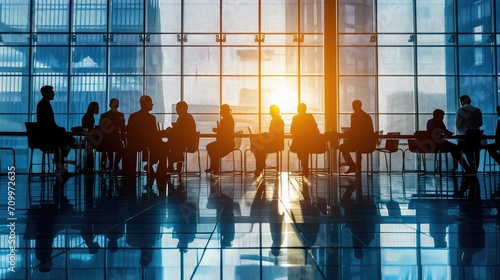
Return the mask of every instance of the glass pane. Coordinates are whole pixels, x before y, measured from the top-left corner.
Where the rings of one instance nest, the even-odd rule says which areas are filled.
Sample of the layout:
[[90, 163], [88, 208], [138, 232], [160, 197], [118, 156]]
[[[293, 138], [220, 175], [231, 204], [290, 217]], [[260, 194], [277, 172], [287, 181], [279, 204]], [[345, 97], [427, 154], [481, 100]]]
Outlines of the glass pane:
[[222, 47], [222, 65], [223, 69], [222, 70], [223, 74], [253, 75], [258, 74], [258, 67], [259, 55], [257, 47]]
[[301, 50], [301, 57], [300, 55], [301, 63], [301, 74], [323, 74], [323, 63], [324, 59], [323, 54], [323, 47], [303, 47], [299, 50]]
[[31, 9], [30, 0], [4, 0], [1, 5], [2, 7], [0, 10], [0, 16], [2, 23], [0, 26], [0, 32], [28, 32], [31, 24], [30, 21], [30, 13]]
[[111, 0], [110, 10], [111, 17], [110, 32], [121, 32], [125, 33], [144, 32], [144, 1], [131, 1], [115, 0]]
[[73, 0], [74, 9], [73, 14], [73, 27], [75, 32], [106, 32], [107, 26], [107, 0]]
[[442, 46], [446, 45], [451, 46], [449, 47], [455, 46], [455, 35], [445, 34], [418, 34], [417, 37], [417, 41], [419, 45], [431, 45]]
[[146, 50], [146, 62], [145, 66], [146, 74], [149, 75], [165, 74], [168, 75], [180, 75], [181, 55], [181, 47], [147, 47]]
[[156, 5], [147, 7], [147, 21], [146, 32], [180, 32], [181, 28], [182, 18], [182, 7], [181, 0], [158, 0]]
[[[384, 135], [387, 132], [399, 132], [402, 134], [413, 134], [415, 130], [415, 114], [399, 114], [395, 115], [381, 114], [378, 117], [378, 129], [384, 131]], [[400, 145], [402, 145], [404, 141], [400, 139]], [[393, 161], [392, 166], [395, 166]]]
[[381, 47], [378, 49], [379, 59], [378, 70], [380, 75], [408, 74], [409, 75], [413, 74], [414, 70], [414, 56], [412, 47]]
[[109, 51], [110, 69], [110, 74], [143, 74], [143, 48], [137, 47], [110, 47]]
[[377, 22], [378, 32], [413, 32], [413, 0], [401, 0], [396, 3], [392, 0], [377, 0]]
[[247, 0], [243, 1], [237, 0], [222, 0], [222, 32], [258, 32], [258, 24], [259, 8], [257, 0]]
[[459, 55], [459, 73], [462, 75], [491, 75], [494, 73], [493, 68], [494, 48], [490, 47], [458, 47]]
[[454, 113], [456, 110], [457, 99], [455, 95], [456, 91], [455, 82], [455, 77], [424, 77], [420, 76], [418, 79], [418, 113], [432, 113], [436, 109], [441, 109], [448, 113]]
[[379, 113], [415, 113], [414, 94], [414, 77], [379, 77]]
[[300, 101], [308, 105], [308, 111], [311, 113], [320, 113], [324, 111], [324, 94], [323, 77], [309, 77], [301, 76], [301, 82]]
[[184, 32], [220, 32], [220, 12], [219, 8], [220, 6], [219, 0], [184, 0], [184, 17], [183, 21], [184, 25]]
[[0, 72], [3, 74], [28, 74], [28, 58], [27, 54], [29, 53], [29, 49], [26, 47], [19, 47], [13, 48], [15, 47], [0, 46], [0, 57], [2, 58], [0, 61]]
[[[190, 106], [197, 105], [200, 107], [199, 112], [209, 113], [213, 113], [218, 114], [219, 112], [221, 102], [220, 97], [220, 86], [219, 77], [214, 77], [194, 76], [192, 77], [184, 77], [184, 89], [183, 91], [184, 95], [184, 99]], [[227, 93], [229, 97], [232, 93]], [[222, 102], [226, 102], [225, 100]]]
[[81, 33], [77, 34], [72, 34], [71, 41], [73, 45], [79, 46], [83, 45], [88, 46], [88, 45], [101, 46], [105, 46], [107, 43], [106, 36], [103, 34], [84, 34]]
[[185, 47], [184, 50], [184, 54], [183, 58], [184, 64], [184, 74], [191, 75], [198, 75], [219, 74], [220, 72], [219, 65], [220, 61], [219, 48], [215, 47]]
[[[224, 77], [222, 83], [223, 102], [233, 104], [239, 108], [237, 111], [239, 113], [258, 113], [258, 107], [259, 103], [258, 94], [258, 77]], [[236, 112], [234, 108], [233, 107], [233, 112]]]
[[87, 47], [74, 47], [72, 55], [72, 73], [77, 74], [85, 75], [94, 73], [97, 74], [105, 74], [107, 69], [106, 58], [106, 47]]
[[35, 74], [48, 73], [66, 75], [68, 72], [68, 47], [36, 47], [33, 56], [34, 61], [33, 66], [33, 71]]
[[301, 25], [300, 30], [301, 32], [312, 33], [322, 33], [323, 29], [324, 17], [323, 19], [324, 11], [324, 1], [320, 0], [301, 0], [300, 21]]
[[[24, 132], [25, 130], [25, 126], [24, 122], [28, 122], [28, 114], [0, 114], [0, 126], [2, 129], [2, 131], [17, 132]], [[1, 109], [3, 105], [0, 105]], [[26, 109], [22, 111], [27, 111], [27, 109]], [[26, 146], [23, 147], [27, 147], [27, 144]], [[4, 112], [6, 111], [1, 111]], [[11, 147], [13, 146], [8, 146]], [[16, 168], [17, 170], [17, 165]]]
[[107, 104], [106, 93], [106, 76], [77, 76], [71, 78], [70, 101], [70, 113], [79, 113], [83, 115], [87, 110], [88, 104], [93, 101], [98, 102], [101, 109], [101, 113], [106, 111]]
[[495, 98], [497, 94], [496, 93], [495, 88], [493, 84], [493, 77], [489, 76], [461, 76], [459, 80], [460, 80], [460, 90], [459, 88], [460, 95], [469, 95], [472, 101], [470, 105], [476, 106], [480, 108], [482, 112], [496, 112], [495, 108], [497, 105]]
[[61, 0], [57, 1], [47, 0], [34, 0], [34, 19], [32, 23], [35, 32], [69, 32], [69, 13], [71, 10], [69, 4], [70, 0]]
[[455, 28], [455, 15], [454, 6], [451, 1], [435, 0], [416, 1], [417, 9], [417, 32], [428, 32], [432, 33], [443, 32], [454, 32]]
[[0, 112], [5, 113], [28, 113], [28, 87], [28, 77], [24, 76], [19, 76], [0, 76]]
[[456, 73], [454, 73], [455, 65], [455, 48], [449, 47], [417, 47], [417, 59], [418, 57], [417, 65], [418, 75], [446, 75], [444, 74], [452, 75]]
[[342, 75], [356, 74], [359, 75], [366, 75], [375, 74], [376, 57], [376, 49], [373, 47], [353, 47], [347, 48], [340, 48], [339, 51], [339, 73]]
[[261, 77], [262, 95], [262, 107], [268, 107], [272, 104], [276, 104], [280, 109], [282, 114], [291, 113], [295, 114], [297, 111], [297, 104], [299, 103], [298, 94], [298, 81], [296, 77]]
[[298, 0], [281, 1], [283, 0], [267, 0], [261, 2], [261, 32], [277, 32], [298, 33]]
[[338, 0], [338, 12], [339, 20], [338, 18], [339, 32], [342, 33], [374, 33], [374, 19], [373, 12], [374, 10], [373, 5], [374, 0], [363, 0], [354, 2], [350, 0]]
[[367, 34], [357, 35], [347, 34], [349, 35], [339, 35], [339, 45], [369, 45], [374, 46], [375, 44], [375, 40], [376, 38], [371, 35]]
[[[180, 76], [147, 76], [145, 84], [145, 92], [149, 94], [155, 93], [157, 96], [161, 96], [163, 100], [165, 109], [164, 113], [170, 114], [175, 113], [175, 104], [181, 100], [181, 81]], [[189, 100], [184, 100], [190, 105], [192, 104], [187, 101]], [[155, 107], [160, 107], [156, 105], [161, 105], [155, 103]], [[190, 107], [190, 112], [191, 111], [191, 105]]]
[[361, 77], [340, 77], [339, 82], [339, 107], [340, 113], [352, 113], [352, 101], [357, 99], [361, 101], [363, 105], [363, 109], [367, 112], [371, 113], [375, 112], [376, 104], [376, 99], [374, 98], [374, 94], [376, 91], [376, 77], [365, 76]]
[[128, 115], [140, 109], [139, 99], [143, 92], [143, 82], [142, 76], [109, 76], [109, 98], [116, 98], [120, 100], [120, 111], [126, 115], [128, 119]]
[[398, 35], [391, 34], [387, 35], [381, 34], [379, 34], [377, 39], [379, 45], [389, 45], [408, 46], [412, 46], [414, 41], [414, 35], [412, 34], [396, 34]]
[[262, 52], [272, 54], [268, 56], [262, 56], [261, 67], [261, 73], [265, 75], [267, 74], [272, 75], [293, 74], [297, 74], [298, 68], [298, 47], [273, 47], [275, 48], [262, 47]]
[[492, 32], [493, 28], [493, 16], [491, 9], [492, 5], [491, 0], [476, 1], [464, 0], [458, 0], [458, 32], [473, 32], [477, 33], [486, 32]]

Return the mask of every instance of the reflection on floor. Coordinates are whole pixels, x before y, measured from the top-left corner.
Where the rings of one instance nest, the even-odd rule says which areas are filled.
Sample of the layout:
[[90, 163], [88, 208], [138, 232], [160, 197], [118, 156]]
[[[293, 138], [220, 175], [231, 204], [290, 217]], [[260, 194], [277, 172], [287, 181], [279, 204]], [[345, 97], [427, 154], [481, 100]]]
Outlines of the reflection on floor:
[[498, 175], [482, 174], [470, 177], [406, 174], [375, 174], [371, 176], [312, 176], [305, 178], [284, 173], [279, 177], [224, 176], [174, 177], [149, 181], [145, 177], [129, 178], [114, 177], [107, 174], [71, 177], [66, 181], [18, 174], [15, 180], [15, 201], [8, 176], [1, 176], [1, 218], [6, 226], [0, 228], [1, 279], [500, 279], [500, 255]]

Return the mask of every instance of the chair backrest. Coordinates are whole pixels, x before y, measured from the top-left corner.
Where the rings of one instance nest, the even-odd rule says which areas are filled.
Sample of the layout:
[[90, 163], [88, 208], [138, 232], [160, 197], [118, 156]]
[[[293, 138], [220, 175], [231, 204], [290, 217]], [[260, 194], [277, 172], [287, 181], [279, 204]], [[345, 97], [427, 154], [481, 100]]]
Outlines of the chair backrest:
[[45, 141], [41, 130], [37, 122], [25, 122], [26, 132], [27, 132], [28, 144], [29, 148], [33, 150], [34, 149], [39, 149], [47, 152], [55, 149], [56, 145], [47, 141]]
[[237, 131], [236, 133], [235, 131], [234, 145], [233, 150], [239, 150], [241, 146], [242, 140], [243, 131]]
[[200, 132], [198, 131], [197, 131], [194, 136], [192, 140], [189, 144], [186, 149], [186, 152], [190, 153], [194, 153], [198, 151], [199, 147]]
[[[384, 149], [390, 152], [394, 152], [398, 151], [399, 147], [399, 139], [386, 139]], [[387, 135], [390, 136], [396, 136], [400, 135], [400, 132], [388, 132]]]

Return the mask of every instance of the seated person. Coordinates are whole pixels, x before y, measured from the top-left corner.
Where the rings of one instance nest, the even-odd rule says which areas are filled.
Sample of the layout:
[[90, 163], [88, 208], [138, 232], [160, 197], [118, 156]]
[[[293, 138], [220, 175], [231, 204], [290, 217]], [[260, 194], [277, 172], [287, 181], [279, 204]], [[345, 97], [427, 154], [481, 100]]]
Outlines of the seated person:
[[206, 145], [207, 152], [210, 159], [210, 167], [204, 171], [210, 173], [220, 173], [220, 159], [227, 155], [233, 150], [234, 146], [234, 120], [231, 113], [231, 107], [227, 104], [222, 104], [220, 110], [221, 119], [216, 128], [212, 128], [212, 131], [216, 133], [216, 140]]
[[374, 151], [376, 147], [377, 139], [374, 129], [373, 122], [369, 114], [362, 110], [362, 103], [359, 99], [352, 102], [353, 113], [351, 115], [351, 122], [350, 127], [344, 134], [344, 143], [339, 146], [339, 148], [346, 163], [349, 167], [346, 173], [349, 173], [359, 171], [361, 167], [356, 165], [349, 152], [356, 152], [356, 162], [361, 162], [361, 152], [370, 152]]
[[136, 156], [136, 152], [141, 151], [143, 152], [143, 161], [147, 160], [147, 152], [149, 149], [150, 160], [151, 164], [144, 167], [148, 172], [154, 174], [154, 169], [150, 166], [158, 163], [157, 172], [159, 174], [166, 172], [166, 144], [162, 140], [163, 133], [158, 130], [156, 123], [156, 117], [149, 113], [153, 108], [153, 103], [151, 97], [143, 94], [140, 99], [140, 110], [131, 114], [126, 128], [127, 132], [127, 142], [128, 140], [127, 152], [129, 156], [128, 162], [129, 168], [128, 172], [133, 172], [132, 168], [135, 164]]
[[281, 117], [279, 107], [276, 105], [270, 105], [270, 114], [272, 118], [269, 128], [269, 132], [260, 133], [251, 138], [250, 137], [251, 146], [251, 150], [255, 157], [256, 165], [256, 169], [254, 173], [255, 176], [259, 176], [265, 167], [265, 163], [267, 155], [267, 153], [281, 151], [284, 149], [284, 122]]
[[290, 133], [292, 134], [292, 143], [290, 147], [290, 150], [298, 155], [302, 168], [304, 176], [309, 174], [309, 167], [308, 160], [310, 152], [314, 151], [317, 144], [317, 139], [319, 139], [319, 131], [318, 126], [312, 114], [306, 113], [307, 107], [305, 103], [300, 103], [297, 108], [298, 113], [292, 118]]
[[[119, 170], [119, 164], [125, 152], [123, 141], [125, 138], [125, 119], [124, 114], [118, 111], [119, 105], [119, 100], [115, 98], [111, 98], [109, 104], [110, 110], [102, 114], [99, 123], [99, 127], [103, 135], [103, 151], [101, 163], [101, 168], [107, 169]], [[109, 161], [109, 167], [106, 167], [108, 159]], [[113, 156], [116, 151], [116, 157]]]
[[[183, 153], [189, 146], [193, 142], [196, 135], [196, 124], [194, 119], [191, 114], [188, 113], [188, 105], [185, 101], [181, 101], [176, 104], [176, 111], [178, 115], [177, 121], [172, 123], [172, 127], [167, 128], [167, 135], [168, 139], [167, 146], [168, 151], [167, 156], [168, 164], [167, 171], [175, 171], [180, 174], [182, 167], [182, 163], [184, 160]], [[174, 169], [175, 162], [176, 164]]]
[[47, 143], [54, 143], [58, 149], [55, 149], [54, 158], [54, 163], [56, 166], [56, 173], [62, 173], [66, 172], [64, 162], [74, 144], [75, 140], [71, 134], [67, 133], [65, 129], [56, 124], [53, 110], [50, 101], [54, 99], [55, 94], [53, 86], [47, 85], [41, 88], [42, 99], [37, 103], [37, 123], [44, 136], [43, 140]]
[[[500, 118], [497, 122], [497, 124], [495, 134], [495, 139], [494, 143], [488, 144], [487, 147], [486, 147], [490, 155], [495, 161], [498, 164], [500, 164], [500, 156], [499, 152], [500, 148]], [[500, 117], [500, 105], [496, 107], [497, 112], [497, 116]]]
[[460, 148], [455, 144], [448, 141], [443, 138], [447, 137], [452, 136], [454, 132], [448, 131], [443, 121], [445, 112], [440, 109], [435, 109], [433, 112], [433, 118], [429, 119], [427, 123], [427, 130], [432, 138], [432, 140], [436, 145], [436, 151], [446, 152], [450, 152], [453, 159], [453, 165], [452, 172], [456, 172], [458, 165], [463, 163], [463, 167], [466, 171], [469, 167], [468, 165], [462, 158]]
[[[82, 127], [91, 133], [95, 128], [96, 130], [95, 124], [95, 120], [94, 115], [99, 114], [99, 106], [97, 102], [90, 102], [87, 111], [82, 118]], [[100, 143], [94, 143], [94, 141], [90, 141], [87, 138], [86, 145], [86, 153], [85, 172], [92, 172], [94, 164], [93, 149]]]

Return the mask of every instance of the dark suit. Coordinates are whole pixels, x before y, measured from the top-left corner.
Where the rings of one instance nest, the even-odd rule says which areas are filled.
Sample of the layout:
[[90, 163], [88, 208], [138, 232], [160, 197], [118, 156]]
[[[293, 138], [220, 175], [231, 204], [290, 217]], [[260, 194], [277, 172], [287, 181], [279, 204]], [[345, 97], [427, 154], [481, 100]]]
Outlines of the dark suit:
[[[339, 150], [341, 151], [345, 161], [351, 169], [356, 165], [355, 164], [349, 152], [369, 152], [373, 151], [376, 147], [377, 138], [374, 132], [373, 122], [369, 114], [363, 111], [364, 110], [360, 110], [351, 114], [351, 126], [348, 131], [344, 133], [344, 138], [345, 142], [339, 146]], [[358, 156], [361, 157], [360, 153]], [[358, 161], [359, 163], [360, 157]]]
[[251, 144], [251, 151], [254, 153], [256, 161], [256, 169], [259, 170], [263, 169], [265, 166], [265, 161], [268, 153], [280, 151], [284, 150], [284, 121], [280, 118], [273, 118], [270, 124], [269, 131], [264, 133], [260, 133], [250, 138]]
[[168, 148], [168, 163], [171, 167], [174, 162], [184, 161], [183, 153], [189, 145], [193, 143], [196, 132], [196, 124], [194, 119], [191, 114], [187, 113], [185, 114], [179, 115], [177, 121], [173, 127], [167, 130], [168, 140], [167, 144]]
[[312, 114], [306, 113], [304, 114], [298, 114], [293, 117], [292, 120], [290, 132], [292, 135], [292, 143], [290, 149], [292, 152], [297, 153], [301, 162], [304, 172], [308, 172], [308, 154], [314, 150], [317, 144], [319, 133], [318, 126]]
[[233, 150], [234, 146], [234, 118], [230, 115], [221, 119], [220, 124], [218, 128], [216, 137], [216, 141], [209, 143], [206, 147], [208, 155], [210, 158], [210, 168], [216, 172], [218, 172], [220, 168], [219, 163], [220, 159], [228, 154]]
[[455, 144], [443, 139], [444, 136], [450, 136], [454, 134], [447, 129], [442, 119], [432, 118], [427, 122], [427, 131], [429, 132], [436, 149], [435, 151], [450, 152], [452, 156], [453, 160], [453, 170], [456, 170], [458, 168], [458, 164], [463, 161], [461, 161], [461, 155], [460, 148]]
[[490, 155], [497, 163], [498, 164], [500, 164], [500, 156], [499, 152], [500, 148], [500, 120], [498, 120], [497, 123], [495, 135], [495, 142], [486, 146]]
[[53, 143], [62, 150], [59, 156], [59, 149], [55, 149], [54, 159], [59, 159], [60, 155], [64, 159], [69, 153], [74, 143], [74, 137], [67, 133], [66, 132], [65, 128], [61, 127], [56, 124], [53, 110], [49, 100], [43, 97], [37, 104], [37, 123], [42, 131], [43, 139], [46, 143]]

